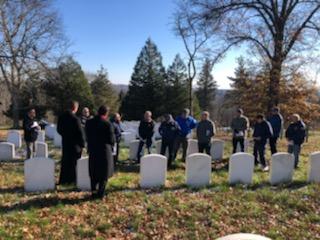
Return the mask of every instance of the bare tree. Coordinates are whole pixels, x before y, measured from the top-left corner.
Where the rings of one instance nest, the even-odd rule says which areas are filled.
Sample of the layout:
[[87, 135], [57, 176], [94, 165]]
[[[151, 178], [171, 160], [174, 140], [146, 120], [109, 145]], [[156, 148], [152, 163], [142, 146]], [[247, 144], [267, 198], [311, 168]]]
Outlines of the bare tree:
[[[320, 26], [320, 0], [219, 0], [189, 0], [189, 4], [191, 11], [189, 14], [195, 19], [201, 21], [202, 25], [211, 28], [213, 25], [220, 24], [219, 32], [220, 38], [231, 44], [245, 43], [249, 44], [250, 49], [255, 49], [263, 59], [269, 63], [270, 67], [269, 98], [269, 108], [279, 103], [279, 86], [284, 66], [290, 62], [296, 60], [307, 53], [314, 51], [319, 40]], [[202, 31], [203, 27], [196, 30]]]
[[11, 100], [13, 108], [13, 125], [15, 128], [19, 126], [19, 92], [28, 79], [32, 78], [32, 74], [38, 74], [39, 69], [48, 69], [49, 64], [53, 62], [57, 56], [61, 54], [60, 50], [66, 46], [66, 42], [62, 32], [59, 18], [57, 13], [53, 8], [50, 0], [2, 0], [0, 3], [0, 77], [5, 83], [11, 96]]
[[[174, 14], [174, 19], [173, 28], [174, 32], [182, 41], [187, 54], [187, 61], [188, 83], [189, 96], [188, 96], [190, 112], [193, 110], [193, 86], [194, 80], [197, 75], [197, 61], [203, 57], [207, 58], [212, 60], [212, 66], [222, 57], [224, 52], [220, 51], [221, 50], [217, 51], [213, 48], [209, 49], [207, 46], [208, 41], [211, 39], [215, 30], [213, 26], [211, 29], [206, 28], [202, 28], [199, 21], [193, 17], [190, 13], [189, 5], [185, 1], [181, 1], [178, 5], [178, 10]], [[201, 28], [201, 31], [198, 30]]]

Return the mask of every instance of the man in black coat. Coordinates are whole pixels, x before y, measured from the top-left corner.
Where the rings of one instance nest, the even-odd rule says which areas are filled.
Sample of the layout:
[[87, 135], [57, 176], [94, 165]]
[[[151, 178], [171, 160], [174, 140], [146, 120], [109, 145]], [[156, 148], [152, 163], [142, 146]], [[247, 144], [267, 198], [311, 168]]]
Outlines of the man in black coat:
[[35, 143], [37, 139], [38, 135], [38, 133], [41, 129], [39, 125], [35, 120], [36, 114], [36, 112], [34, 108], [31, 108], [28, 112], [23, 122], [24, 138], [26, 143], [27, 155], [27, 159], [29, 159], [34, 156], [35, 150]]
[[162, 137], [161, 151], [160, 153], [165, 156], [166, 152], [167, 148], [169, 153], [168, 160], [168, 167], [170, 168], [174, 159], [174, 144], [180, 130], [180, 126], [178, 124], [173, 118], [171, 114], [166, 114], [164, 117], [165, 119], [161, 124], [159, 128], [159, 132]]
[[152, 139], [154, 132], [155, 123], [154, 122], [152, 118], [152, 114], [150, 111], [146, 111], [144, 115], [144, 119], [140, 122], [139, 129], [138, 128], [140, 138], [140, 142], [137, 155], [138, 162], [140, 162], [140, 160], [143, 154], [142, 153], [144, 145], [146, 145], [148, 153], [150, 154], [151, 153]]
[[[106, 182], [113, 174], [114, 168], [112, 152], [113, 146], [115, 142], [115, 138], [114, 131], [112, 124], [108, 121], [107, 122], [109, 109], [105, 106], [101, 106], [98, 111], [98, 115], [92, 119], [87, 121], [85, 129], [88, 143], [89, 161], [89, 172], [91, 183], [92, 196], [95, 197], [103, 198], [105, 194], [105, 190]], [[97, 189], [97, 184], [98, 186], [98, 192]]]
[[268, 139], [273, 136], [273, 133], [272, 128], [269, 122], [267, 122], [262, 114], [258, 114], [256, 118], [256, 123], [254, 127], [253, 140], [254, 138], [254, 152], [255, 164], [258, 164], [258, 154], [259, 156], [259, 160], [263, 171], [268, 171], [269, 169], [265, 160], [265, 147]]
[[291, 117], [292, 122], [290, 124], [287, 129], [285, 134], [288, 142], [288, 152], [294, 155], [295, 161], [295, 168], [297, 168], [299, 163], [299, 156], [301, 151], [301, 147], [305, 140], [306, 134], [306, 126], [304, 122], [303, 122], [298, 114], [293, 114]]
[[271, 154], [273, 154], [277, 153], [277, 142], [281, 134], [281, 132], [283, 128], [283, 118], [281, 114], [280, 115], [280, 110], [278, 107], [274, 107], [272, 110], [271, 115], [268, 119], [268, 121], [271, 125], [273, 130], [273, 135], [274, 136], [270, 137], [269, 142], [270, 146]]
[[82, 150], [85, 145], [85, 141], [83, 132], [79, 118], [75, 115], [78, 110], [79, 104], [74, 101], [70, 103], [70, 109], [64, 113], [59, 117], [57, 127], [57, 131], [62, 137], [62, 151], [61, 168], [59, 184], [71, 184], [75, 183], [76, 177], [76, 168], [77, 160], [81, 158]]

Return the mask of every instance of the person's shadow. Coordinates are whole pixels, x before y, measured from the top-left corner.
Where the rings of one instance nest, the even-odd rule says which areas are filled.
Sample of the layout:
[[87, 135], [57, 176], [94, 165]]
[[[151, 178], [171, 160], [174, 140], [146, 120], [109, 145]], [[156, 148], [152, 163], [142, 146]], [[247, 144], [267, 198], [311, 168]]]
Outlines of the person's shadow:
[[[89, 193], [80, 198], [62, 198], [55, 194], [51, 196], [47, 197], [35, 193], [30, 195], [37, 196], [24, 202], [18, 202], [14, 204], [8, 206], [2, 205], [0, 205], [0, 214], [3, 214], [8, 213], [14, 211], [22, 211], [31, 209], [29, 208], [34, 208], [38, 209], [43, 208], [56, 206], [61, 204], [64, 205], [74, 205], [78, 204], [92, 200], [91, 196]], [[24, 193], [24, 192], [23, 188], [11, 188], [7, 189], [0, 189], [0, 193], [20, 193], [20, 192]]]

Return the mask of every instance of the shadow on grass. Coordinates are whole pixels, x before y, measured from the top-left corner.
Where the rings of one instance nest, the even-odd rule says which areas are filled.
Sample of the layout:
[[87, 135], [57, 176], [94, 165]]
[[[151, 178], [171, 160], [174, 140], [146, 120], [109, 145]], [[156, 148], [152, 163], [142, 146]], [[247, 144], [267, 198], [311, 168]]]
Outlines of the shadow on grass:
[[[144, 192], [146, 195], [159, 194], [166, 192], [170, 192], [181, 191], [192, 194], [200, 192], [204, 190], [211, 191], [229, 191], [230, 187], [237, 188], [235, 189], [244, 190], [242, 189], [253, 191], [261, 189], [267, 189], [267, 188], [271, 191], [295, 190], [309, 185], [308, 183], [301, 181], [295, 181], [287, 184], [283, 184], [276, 186], [272, 186], [267, 182], [263, 182], [258, 184], [248, 185], [237, 184], [235, 185], [230, 185], [226, 182], [218, 184], [213, 183], [206, 187], [197, 188], [189, 187], [185, 184], [182, 184], [171, 187], [148, 188], [134, 187], [129, 188], [124, 186], [124, 187], [112, 187], [107, 188], [107, 193], [109, 194], [121, 192], [126, 193]], [[57, 206], [58, 205], [76, 205], [85, 202], [89, 201], [93, 201], [89, 192], [81, 198], [75, 198], [73, 195], [69, 198], [62, 198], [56, 195], [48, 197], [41, 195], [38, 193], [27, 193], [25, 194], [36, 198], [31, 199], [24, 202], [19, 202], [10, 206], [0, 206], [0, 213], [3, 214], [9, 213], [15, 211], [23, 211], [33, 209], [38, 209]], [[20, 193], [24, 193], [24, 189], [21, 187], [15, 187], [13, 188], [0, 189], [0, 194], [8, 193], [11, 194]], [[70, 189], [62, 189], [58, 191], [66, 194], [70, 193], [70, 195], [75, 192], [74, 188]]]
[[45, 198], [40, 196], [36, 198], [31, 199], [25, 202], [17, 203], [10, 206], [0, 206], [0, 213], [3, 214], [9, 213], [15, 211], [24, 211], [32, 209], [38, 209], [52, 207], [60, 205], [76, 205], [81, 203], [86, 202], [92, 199], [90, 195], [87, 195], [82, 198], [60, 198], [57, 196], [47, 197]]

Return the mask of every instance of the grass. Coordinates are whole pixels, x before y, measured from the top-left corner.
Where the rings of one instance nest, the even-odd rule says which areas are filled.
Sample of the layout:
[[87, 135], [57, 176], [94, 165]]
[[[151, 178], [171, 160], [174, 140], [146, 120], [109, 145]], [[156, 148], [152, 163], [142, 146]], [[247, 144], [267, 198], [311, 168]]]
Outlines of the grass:
[[[123, 160], [118, 172], [108, 183], [108, 196], [102, 200], [91, 200], [88, 193], [75, 191], [72, 187], [68, 187], [45, 193], [24, 193], [23, 188], [23, 161], [0, 163], [0, 239], [136, 239], [212, 239], [229, 234], [240, 232], [255, 233], [267, 236], [273, 239], [288, 239], [292, 240], [311, 239], [320, 239], [320, 184], [306, 184], [308, 160], [309, 153], [316, 151], [319, 146], [320, 138], [316, 132], [310, 136], [309, 142], [303, 146], [300, 168], [294, 173], [294, 181], [290, 184], [273, 187], [268, 184], [269, 174], [256, 169], [253, 184], [249, 186], [240, 185], [228, 186], [228, 173], [224, 165], [231, 152], [231, 145], [229, 140], [226, 144], [225, 151], [225, 161], [220, 164], [215, 164], [212, 176], [212, 183], [208, 188], [194, 189], [186, 187], [184, 183], [185, 179], [184, 163], [178, 162], [175, 169], [168, 172], [166, 186], [158, 189], [143, 190], [139, 188], [139, 167], [130, 165], [126, 160], [128, 153], [128, 149], [122, 149], [120, 159]], [[54, 149], [50, 143], [50, 156], [58, 161], [60, 157], [60, 150]], [[280, 142], [280, 151], [285, 151], [285, 141]], [[266, 159], [270, 159], [269, 150]]]

